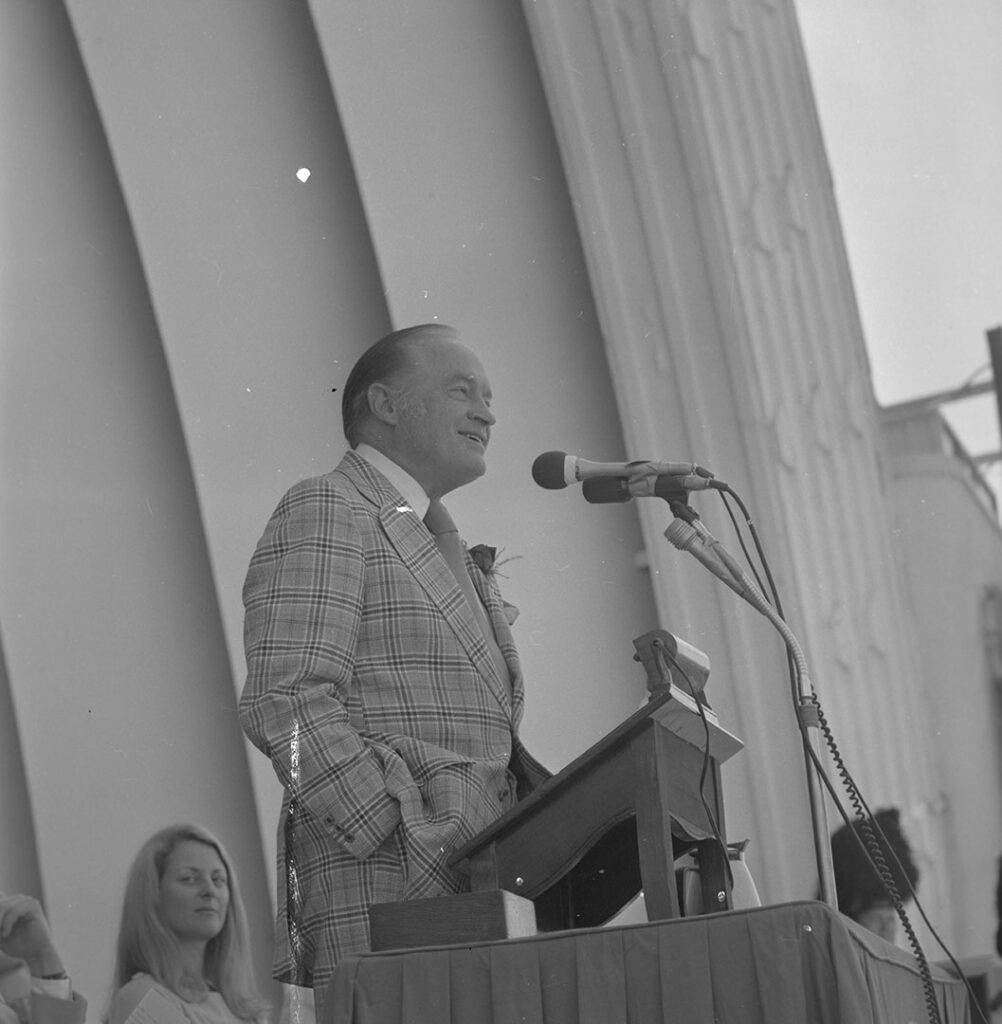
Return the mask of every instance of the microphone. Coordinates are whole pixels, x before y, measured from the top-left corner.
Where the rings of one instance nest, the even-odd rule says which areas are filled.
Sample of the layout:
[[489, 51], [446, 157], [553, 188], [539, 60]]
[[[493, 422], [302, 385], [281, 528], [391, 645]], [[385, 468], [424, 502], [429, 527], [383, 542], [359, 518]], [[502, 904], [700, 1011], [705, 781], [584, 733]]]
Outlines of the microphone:
[[693, 463], [681, 463], [642, 461], [622, 463], [601, 463], [570, 456], [563, 452], [551, 451], [537, 456], [532, 467], [532, 477], [538, 485], [547, 489], [561, 489], [570, 484], [596, 478], [644, 478], [661, 476], [676, 477], [696, 476], [700, 478], [712, 479], [713, 473]]
[[742, 597], [757, 610], [773, 621], [774, 612], [757, 586], [722, 544], [700, 524], [696, 526], [676, 517], [664, 532], [666, 539], [680, 551], [688, 551], [718, 578]]
[[707, 540], [695, 527], [679, 518], [675, 518], [664, 532], [665, 537], [673, 546], [682, 551], [687, 551], [695, 557], [719, 579], [742, 596], [745, 596], [739, 582], [718, 562], [707, 548]]
[[584, 480], [582, 490], [585, 500], [591, 503], [602, 503], [625, 502], [635, 497], [657, 497], [669, 502], [679, 500], [684, 502], [690, 491], [710, 488], [725, 489], [726, 485], [721, 481], [692, 474], [683, 476], [665, 475], [632, 479], [623, 477], [599, 477]]

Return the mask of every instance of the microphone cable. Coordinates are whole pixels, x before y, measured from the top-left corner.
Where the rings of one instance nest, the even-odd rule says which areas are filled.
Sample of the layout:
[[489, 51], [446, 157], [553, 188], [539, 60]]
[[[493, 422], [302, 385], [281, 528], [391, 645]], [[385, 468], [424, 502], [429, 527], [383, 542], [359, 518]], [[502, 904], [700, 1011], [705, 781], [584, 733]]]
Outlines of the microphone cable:
[[[786, 622], [777, 587], [756, 528], [745, 504], [735, 490], [723, 481], [714, 479], [700, 488], [690, 488], [676, 478], [662, 490], [658, 486], [637, 496], [662, 497], [679, 519], [686, 523], [689, 530], [694, 532], [699, 516], [688, 504], [689, 490], [711, 488], [719, 493], [732, 524], [755, 583], [699, 522], [703, 541], [715, 556], [715, 560], [702, 557], [698, 559], [740, 593], [745, 599], [771, 622], [784, 638], [792, 701], [807, 761], [813, 768], [819, 781], [827, 791], [843, 820], [851, 827], [850, 819], [823, 764], [812, 746], [803, 712], [809, 708], [817, 717], [818, 727], [855, 811], [885, 840], [845, 764], [810, 680], [802, 650]], [[934, 1024], [942, 1024], [927, 959], [915, 934], [875, 837], [872, 837], [872, 851], [867, 851], [868, 858], [881, 879], [903, 925], [919, 966], [930, 1021]], [[693, 694], [703, 722], [706, 745], [700, 783], [700, 796], [709, 821], [727, 862], [728, 877], [732, 877], [726, 850], [708, 806], [703, 788], [709, 762], [709, 726], [699, 700]], [[967, 989], [972, 1003], [983, 1017], [969, 983], [956, 960], [931, 924], [913, 888], [909, 883], [910, 894], [932, 935], [947, 955]], [[767, 582], [765, 587], [748, 549], [736, 517], [727, 500], [729, 495], [741, 510]], [[625, 501], [634, 496], [621, 485], [608, 495], [604, 486], [600, 501]], [[683, 668], [671, 657], [690, 687], [690, 692], [694, 689]], [[533, 476], [541, 486], [554, 487], [538, 478], [534, 464]], [[566, 461], [565, 453], [546, 453], [545, 458], [559, 455]], [[825, 793], [817, 792], [817, 798], [823, 801]], [[883, 863], [884, 871], [878, 867], [877, 863]], [[666, 530], [669, 541], [675, 542]], [[556, 486], [566, 486], [565, 481]]]
[[703, 700], [685, 669], [672, 652], [659, 640], [655, 640], [654, 644], [660, 651], [673, 668], [677, 669], [684, 680], [689, 694], [696, 706], [704, 731], [704, 745], [699, 783], [699, 792], [700, 800], [714, 839], [723, 859], [728, 891], [733, 891], [734, 881], [726, 844], [722, 836], [714, 813], [710, 807], [705, 792], [705, 787], [711, 761], [710, 746], [711, 737], [709, 721], [706, 716]]
[[[970, 1004], [975, 1008], [984, 1024], [988, 1024], [970, 985], [959, 964], [930, 921], [918, 896], [905, 874], [845, 762], [816, 693], [812, 690], [812, 699], [824, 741], [861, 826], [865, 839], [857, 837], [869, 862], [876, 872], [900, 920], [919, 968], [929, 1020], [934, 1024], [942, 1024], [928, 961], [912, 925], [878, 840], [879, 836], [905, 880], [909, 893], [930, 933], [948, 958], [968, 992]], [[741, 510], [766, 577], [772, 599], [770, 603], [778, 617], [786, 622], [777, 587], [757, 531], [744, 503], [734, 489], [725, 484], [718, 491], [732, 521], [747, 563], [756, 579], [760, 579], [742, 537], [738, 522], [726, 500], [729, 494]], [[843, 820], [853, 833], [852, 823], [824, 766], [813, 749], [807, 731], [807, 727], [798, 712], [796, 719], [805, 752]], [[787, 661], [795, 707], [799, 694], [798, 688], [799, 668], [787, 644]], [[762, 597], [768, 600], [763, 589]]]

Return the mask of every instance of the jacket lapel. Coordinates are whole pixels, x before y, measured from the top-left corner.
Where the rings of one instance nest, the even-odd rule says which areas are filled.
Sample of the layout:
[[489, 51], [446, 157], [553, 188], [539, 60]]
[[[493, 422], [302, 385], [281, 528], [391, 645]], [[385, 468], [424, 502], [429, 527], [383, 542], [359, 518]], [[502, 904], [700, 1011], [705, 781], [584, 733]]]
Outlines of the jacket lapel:
[[489, 583], [486, 574], [478, 567], [467, 549], [466, 556], [467, 569], [472, 578], [474, 586], [485, 606], [499, 646], [506, 662], [510, 677], [513, 708], [513, 720], [516, 728], [520, 722], [523, 710], [524, 696], [520, 664], [513, 636], [498, 589]]
[[[361, 494], [377, 506], [380, 523], [389, 542], [447, 621], [481, 676], [506, 712], [513, 716], [513, 710], [506, 683], [500, 678], [489, 654], [479, 626], [453, 574], [439, 552], [430, 532], [393, 486], [363, 458], [349, 450], [338, 468], [350, 478]], [[506, 644], [498, 630], [495, 613], [491, 608], [491, 616], [499, 644], [511, 671], [514, 646], [505, 620]], [[481, 595], [479, 573], [475, 571], [473, 581]], [[515, 700], [516, 707], [520, 702], [521, 693]], [[512, 670], [513, 690], [516, 676]]]

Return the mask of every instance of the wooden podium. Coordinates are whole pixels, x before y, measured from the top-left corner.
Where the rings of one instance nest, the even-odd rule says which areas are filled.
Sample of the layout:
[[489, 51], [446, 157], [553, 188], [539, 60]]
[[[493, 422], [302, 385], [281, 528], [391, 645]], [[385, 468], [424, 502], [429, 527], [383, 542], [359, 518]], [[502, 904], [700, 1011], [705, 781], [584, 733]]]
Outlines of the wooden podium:
[[703, 907], [710, 911], [730, 909], [723, 850], [714, 836], [708, 813], [712, 816], [721, 840], [725, 841], [724, 809], [718, 765], [742, 744], [715, 724], [709, 711], [710, 752], [701, 793], [706, 729], [693, 701], [666, 687], [624, 722], [455, 853], [449, 862], [469, 872], [472, 891], [505, 890], [533, 901], [539, 931], [600, 926], [643, 890], [649, 921], [681, 916], [675, 880], [675, 860], [695, 850], [700, 872]]
[[630, 717], [453, 854], [449, 863], [469, 875], [471, 893], [427, 900], [376, 905], [369, 909], [373, 950], [507, 937], [603, 925], [643, 890], [649, 922], [682, 916], [675, 869], [678, 858], [692, 854], [698, 868], [701, 913], [731, 909], [725, 848], [726, 838], [719, 765], [744, 745], [719, 725], [712, 710], [673, 684], [669, 663], [683, 674], [690, 690], [701, 691], [709, 670], [708, 658], [664, 631], [657, 630], [635, 639], [636, 657], [647, 668], [650, 699]]

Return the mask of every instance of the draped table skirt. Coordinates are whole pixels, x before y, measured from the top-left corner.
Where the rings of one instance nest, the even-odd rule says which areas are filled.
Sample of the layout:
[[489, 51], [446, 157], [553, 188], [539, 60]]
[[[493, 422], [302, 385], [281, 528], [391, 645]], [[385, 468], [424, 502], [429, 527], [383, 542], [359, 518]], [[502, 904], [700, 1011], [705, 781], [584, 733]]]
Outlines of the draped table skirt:
[[[548, 933], [531, 938], [365, 954], [339, 964], [326, 996], [326, 1024], [699, 1024], [921, 1024], [930, 1020], [919, 968], [913, 955], [888, 943], [820, 903], [807, 901], [733, 912], [625, 926]], [[930, 968], [942, 1024], [966, 1024], [971, 1020], [965, 986], [937, 967]]]

